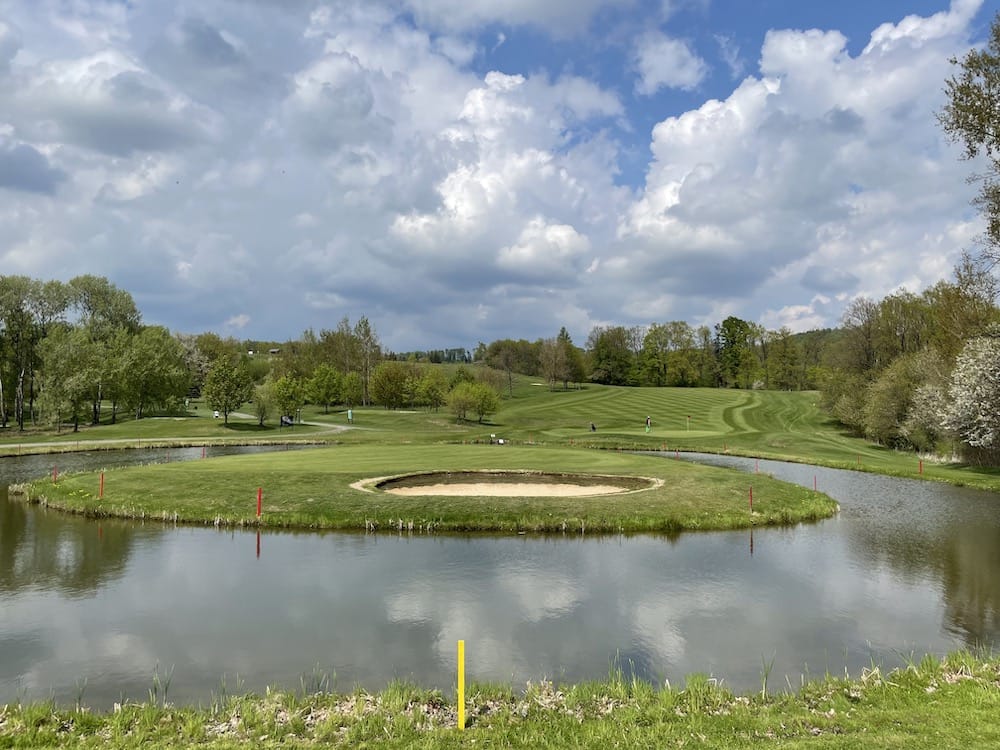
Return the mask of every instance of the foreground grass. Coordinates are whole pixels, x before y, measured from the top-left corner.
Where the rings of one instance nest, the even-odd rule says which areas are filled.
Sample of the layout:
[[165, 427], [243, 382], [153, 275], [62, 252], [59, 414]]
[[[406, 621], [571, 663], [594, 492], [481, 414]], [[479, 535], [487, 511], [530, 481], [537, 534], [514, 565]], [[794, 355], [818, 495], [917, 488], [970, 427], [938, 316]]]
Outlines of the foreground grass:
[[689, 677], [684, 688], [658, 688], [614, 674], [606, 681], [570, 686], [531, 684], [519, 695], [506, 686], [474, 685], [466, 692], [466, 731], [457, 730], [457, 704], [440, 693], [398, 683], [377, 694], [359, 691], [347, 695], [270, 692], [263, 696], [220, 697], [203, 708], [180, 708], [155, 702], [117, 706], [109, 713], [94, 713], [85, 709], [58, 709], [49, 703], [0, 707], [0, 747], [161, 748], [199, 747], [212, 748], [306, 747], [451, 748], [463, 747], [608, 748], [694, 747], [701, 748], [960, 748], [1000, 746], [1000, 660], [961, 653], [938, 660], [931, 657], [884, 675], [876, 666], [854, 680], [828, 678], [807, 683], [794, 693], [737, 695], [701, 675]]
[[[676, 532], [684, 530], [744, 528], [752, 525], [787, 524], [828, 517], [837, 511], [836, 503], [825, 495], [760, 475], [751, 478], [741, 473], [660, 457], [605, 451], [562, 448], [482, 445], [363, 446], [304, 449], [300, 451], [223, 457], [191, 462], [132, 467], [106, 472], [102, 499], [99, 473], [90, 472], [37, 481], [23, 489], [29, 499], [63, 510], [97, 517], [112, 516], [210, 524], [365, 530], [392, 529], [414, 531]], [[466, 471], [479, 469], [528, 471], [572, 474], [650, 477], [660, 481], [660, 486], [629, 493], [584, 497], [507, 498], [493, 497], [398, 496], [379, 491], [364, 491], [351, 485], [368, 478], [431, 471]], [[257, 488], [263, 489], [262, 519], [256, 517]], [[753, 515], [748, 505], [752, 485]]]

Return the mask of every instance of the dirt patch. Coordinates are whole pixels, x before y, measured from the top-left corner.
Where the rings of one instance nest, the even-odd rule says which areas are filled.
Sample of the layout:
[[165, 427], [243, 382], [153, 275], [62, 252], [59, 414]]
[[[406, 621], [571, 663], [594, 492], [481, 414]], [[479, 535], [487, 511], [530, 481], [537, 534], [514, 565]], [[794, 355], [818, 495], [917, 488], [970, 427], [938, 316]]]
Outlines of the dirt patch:
[[579, 497], [636, 492], [662, 486], [663, 480], [645, 477], [546, 473], [540, 472], [483, 471], [479, 472], [433, 472], [393, 477], [382, 477], [364, 480], [351, 484], [354, 488], [366, 491], [380, 490], [390, 494], [406, 496], [427, 496], [540, 497]]

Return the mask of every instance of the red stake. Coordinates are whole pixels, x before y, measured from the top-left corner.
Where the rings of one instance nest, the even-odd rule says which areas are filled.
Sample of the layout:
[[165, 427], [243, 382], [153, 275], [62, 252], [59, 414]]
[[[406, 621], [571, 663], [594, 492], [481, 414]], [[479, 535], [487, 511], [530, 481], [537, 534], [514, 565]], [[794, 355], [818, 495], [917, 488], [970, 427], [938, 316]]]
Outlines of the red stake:
[[206, 456], [206, 447], [204, 446], [202, 446], [202, 449], [201, 458], [203, 458], [203, 460]]
[[257, 516], [258, 520], [261, 516], [262, 506], [262, 489], [263, 488], [259, 487], [257, 497]]
[[105, 479], [104, 472], [101, 472], [100, 477], [99, 498], [103, 498], [104, 492], [104, 481]]
[[817, 491], [817, 478], [815, 474], [814, 477], [814, 491]]
[[57, 483], [58, 471], [57, 466], [54, 466], [53, 469], [53, 480], [52, 478], [53, 483]]
[[922, 459], [920, 460], [919, 461], [919, 474], [921, 474], [922, 476], [923, 470], [923, 463]]

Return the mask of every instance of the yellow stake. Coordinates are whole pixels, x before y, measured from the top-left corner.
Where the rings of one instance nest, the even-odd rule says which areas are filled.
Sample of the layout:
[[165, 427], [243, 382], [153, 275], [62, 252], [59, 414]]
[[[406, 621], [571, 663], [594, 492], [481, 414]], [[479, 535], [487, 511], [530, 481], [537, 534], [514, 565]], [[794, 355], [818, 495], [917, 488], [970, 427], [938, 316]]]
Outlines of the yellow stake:
[[465, 730], [465, 702], [464, 698], [465, 684], [465, 641], [460, 639], [457, 643], [458, 675], [457, 673], [458, 699], [458, 730]]

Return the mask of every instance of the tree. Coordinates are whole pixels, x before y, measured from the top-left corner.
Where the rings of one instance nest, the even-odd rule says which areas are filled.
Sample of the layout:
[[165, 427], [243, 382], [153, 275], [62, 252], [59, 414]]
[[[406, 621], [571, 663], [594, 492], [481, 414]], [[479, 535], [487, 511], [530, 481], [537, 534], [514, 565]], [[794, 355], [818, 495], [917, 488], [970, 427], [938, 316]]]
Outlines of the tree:
[[74, 432], [78, 431], [80, 418], [85, 412], [90, 399], [91, 385], [100, 370], [100, 359], [97, 346], [84, 329], [64, 325], [54, 327], [39, 347], [44, 366], [44, 377], [42, 381], [40, 405], [47, 421], [56, 425], [57, 431], [67, 418], [74, 423]]
[[465, 421], [468, 413], [474, 409], [476, 405], [476, 401], [475, 384], [468, 381], [462, 381], [452, 388], [447, 397], [447, 404], [449, 411], [455, 415], [459, 421]]
[[983, 335], [990, 323], [998, 321], [998, 311], [994, 302], [998, 293], [997, 279], [986, 266], [966, 253], [955, 267], [953, 281], [940, 281], [922, 294], [929, 309], [930, 341], [948, 362], [953, 362], [968, 339]]
[[329, 405], [336, 402], [340, 397], [342, 382], [341, 374], [331, 366], [325, 363], [317, 366], [306, 384], [307, 395], [312, 403], [324, 405], [324, 413], [329, 413]]
[[[92, 275], [81, 275], [68, 281], [68, 297], [71, 306], [77, 313], [80, 325], [87, 331], [91, 341], [100, 346], [105, 346], [121, 332], [128, 336], [133, 336], [139, 333], [141, 326], [141, 315], [130, 293], [117, 287], [105, 278]], [[92, 396], [92, 423], [97, 424], [100, 420], [101, 405], [104, 398], [104, 382], [99, 378], [94, 385]]]
[[383, 361], [375, 367], [370, 380], [370, 395], [372, 400], [388, 409], [398, 409], [406, 403], [407, 389], [407, 383], [412, 371], [412, 366], [406, 363], [393, 361]]
[[839, 422], [858, 434], [863, 433], [865, 399], [867, 382], [861, 375], [843, 370], [832, 370], [825, 375], [822, 384], [821, 403]]
[[916, 390], [921, 385], [922, 359], [918, 354], [908, 354], [896, 358], [867, 389], [863, 411], [864, 429], [866, 437], [881, 444], [899, 448], [910, 446], [902, 431], [903, 425], [911, 407]]
[[942, 355], [934, 349], [930, 348], [916, 355], [919, 359], [916, 367], [920, 374], [921, 383], [912, 394], [906, 416], [899, 430], [899, 434], [917, 451], [928, 451], [937, 450], [941, 441], [947, 437], [947, 431], [942, 422], [941, 414], [943, 405], [947, 402], [947, 390], [950, 377], [950, 366]]
[[454, 371], [449, 381], [449, 385], [450, 389], [453, 389], [462, 382], [475, 383], [475, 377], [470, 368], [460, 365]]
[[787, 327], [783, 327], [778, 331], [774, 333], [770, 345], [770, 354], [767, 361], [768, 377], [768, 384], [770, 388], [782, 390], [791, 390], [801, 388], [801, 358], [800, 347]]
[[369, 392], [369, 382], [372, 374], [381, 357], [381, 347], [377, 334], [366, 317], [362, 316], [354, 327], [354, 337], [357, 343], [357, 347], [360, 357], [359, 368], [364, 388], [363, 393], [363, 404], [367, 405], [370, 399]]
[[189, 374], [184, 358], [183, 348], [178, 340], [163, 326], [147, 326], [131, 339], [131, 344], [125, 355], [125, 364], [120, 375], [123, 379], [121, 386], [125, 401], [135, 410], [135, 419], [141, 419], [147, 407], [168, 407], [184, 398], [190, 384]]
[[282, 376], [273, 382], [271, 388], [273, 396], [273, 401], [281, 416], [294, 417], [304, 402], [304, 388], [298, 379], [288, 376]]
[[[4, 360], [0, 369], [0, 379], [7, 377], [10, 384], [7, 390], [11, 395], [14, 418], [20, 430], [24, 430], [24, 382], [33, 370], [38, 340], [35, 322], [29, 307], [33, 280], [24, 276], [0, 276], [0, 321], [4, 335]], [[7, 416], [5, 409], [3, 419], [6, 425]]]
[[517, 344], [508, 338], [491, 344], [487, 352], [486, 362], [492, 367], [503, 371], [506, 375], [509, 396], [513, 397], [513, 375], [517, 362]]
[[591, 362], [591, 372], [590, 379], [595, 382], [611, 385], [631, 385], [635, 379], [635, 359], [632, 348], [633, 332], [622, 326], [614, 326], [606, 327], [598, 326], [592, 329], [588, 338], [587, 347]]
[[206, 377], [203, 393], [204, 398], [211, 408], [223, 413], [224, 421], [228, 426], [228, 416], [253, 396], [253, 381], [246, 369], [239, 365], [234, 365], [229, 357], [222, 357], [213, 363]]
[[274, 405], [274, 396], [272, 386], [270, 382], [265, 383], [255, 386], [253, 396], [254, 413], [258, 420], [259, 426], [263, 427], [266, 419], [270, 415]]
[[554, 390], [556, 384], [561, 378], [566, 369], [566, 363], [565, 348], [560, 345], [556, 338], [550, 338], [542, 341], [540, 361], [541, 367], [541, 372], [550, 388]]
[[1000, 337], [985, 336], [970, 340], [957, 358], [948, 389], [949, 402], [943, 410], [942, 422], [945, 427], [954, 431], [965, 445], [973, 449], [972, 454], [989, 457], [994, 456], [1000, 447]]
[[482, 423], [484, 418], [494, 413], [499, 409], [500, 401], [500, 394], [495, 388], [483, 382], [472, 384], [472, 391], [474, 399], [473, 409], [478, 418], [478, 422]]
[[840, 339], [839, 366], [851, 373], [867, 376], [875, 374], [879, 368], [876, 342], [878, 331], [878, 303], [866, 297], [860, 297], [853, 300], [846, 308], [841, 320], [845, 335]]
[[963, 146], [965, 159], [973, 159], [981, 154], [985, 157], [986, 170], [971, 179], [980, 183], [980, 191], [975, 203], [985, 216], [987, 227], [985, 235], [985, 254], [993, 263], [1000, 262], [1000, 13], [993, 20], [989, 39], [984, 49], [972, 49], [960, 62], [956, 57], [951, 60], [952, 64], [960, 66], [959, 72], [946, 81], [947, 104], [938, 115], [939, 122], [949, 138]]
[[752, 346], [752, 338], [754, 327], [751, 323], [730, 315], [716, 329], [716, 337], [720, 372], [724, 386], [731, 387], [748, 388], [752, 387], [757, 375], [758, 365]]
[[349, 407], [353, 407], [361, 402], [363, 394], [363, 384], [360, 374], [356, 372], [350, 372], [343, 376], [341, 398]]
[[194, 345], [197, 352], [208, 365], [204, 370], [207, 376], [208, 367], [222, 357], [226, 357], [234, 361], [242, 352], [242, 347], [234, 338], [223, 339], [213, 332], [205, 332], [194, 336]]
[[448, 382], [442, 370], [438, 367], [431, 366], [424, 371], [418, 386], [418, 392], [420, 401], [429, 408], [436, 411], [446, 402], [448, 390]]
[[570, 336], [565, 327], [561, 327], [556, 339], [564, 354], [564, 365], [558, 377], [563, 380], [564, 389], [568, 389], [569, 382], [581, 383], [585, 376], [584, 360], [582, 351], [574, 345]]

